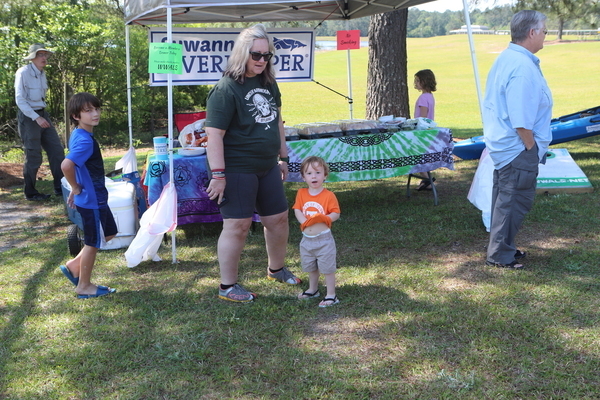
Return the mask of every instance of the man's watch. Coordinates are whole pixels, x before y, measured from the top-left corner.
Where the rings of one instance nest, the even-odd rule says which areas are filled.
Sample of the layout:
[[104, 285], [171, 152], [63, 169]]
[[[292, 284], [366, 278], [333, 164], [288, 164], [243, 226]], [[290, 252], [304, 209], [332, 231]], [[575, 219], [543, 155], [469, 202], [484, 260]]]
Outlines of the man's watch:
[[279, 157], [279, 160], [284, 162], [289, 163], [289, 157]]

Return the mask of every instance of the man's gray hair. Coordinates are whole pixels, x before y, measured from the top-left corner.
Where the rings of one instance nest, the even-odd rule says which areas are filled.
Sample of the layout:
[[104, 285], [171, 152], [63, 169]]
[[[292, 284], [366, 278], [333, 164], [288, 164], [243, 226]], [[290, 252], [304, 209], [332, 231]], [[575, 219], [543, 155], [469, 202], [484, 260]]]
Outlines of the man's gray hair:
[[538, 11], [530, 10], [521, 10], [513, 16], [510, 24], [511, 34], [511, 39], [513, 43], [520, 43], [526, 40], [531, 29], [542, 29], [543, 25], [547, 18], [544, 14]]

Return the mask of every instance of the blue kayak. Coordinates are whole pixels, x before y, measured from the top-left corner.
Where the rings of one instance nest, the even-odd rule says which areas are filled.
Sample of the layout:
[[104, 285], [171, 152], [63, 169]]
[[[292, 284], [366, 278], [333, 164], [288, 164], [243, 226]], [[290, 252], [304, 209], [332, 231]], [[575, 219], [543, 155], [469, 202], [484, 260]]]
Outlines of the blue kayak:
[[[559, 117], [551, 120], [551, 128], [553, 139], [551, 145], [558, 144], [574, 140], [585, 138], [596, 135], [600, 135], [600, 106]], [[484, 136], [477, 136], [471, 138], [456, 142], [454, 146], [453, 154], [465, 160], [474, 159], [479, 159], [485, 147]]]

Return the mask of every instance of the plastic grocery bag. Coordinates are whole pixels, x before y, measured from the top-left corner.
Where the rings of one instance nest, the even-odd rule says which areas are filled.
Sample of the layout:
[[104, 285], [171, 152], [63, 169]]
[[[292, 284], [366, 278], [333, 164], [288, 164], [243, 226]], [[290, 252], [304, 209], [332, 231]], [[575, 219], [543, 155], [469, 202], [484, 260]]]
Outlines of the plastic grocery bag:
[[491, 214], [494, 165], [486, 147], [482, 153], [476, 172], [467, 197], [470, 202], [482, 212], [482, 219], [487, 232], [490, 232], [491, 220]]
[[130, 147], [126, 154], [115, 164], [115, 169], [122, 169], [122, 173], [126, 174], [127, 173], [137, 172], [137, 160], [134, 147]]
[[417, 120], [416, 129], [419, 130], [426, 130], [431, 129], [437, 127], [437, 123], [430, 119], [422, 117], [418, 117]]
[[173, 231], [177, 225], [177, 195], [175, 187], [171, 183], [167, 183], [162, 192], [158, 200], [145, 212], [140, 221], [140, 227], [136, 235], [125, 254], [127, 265], [130, 269], [136, 266], [141, 262], [151, 259], [154, 261], [161, 261], [161, 259], [157, 254], [159, 248], [164, 234]]
[[142, 217], [147, 209], [146, 196], [141, 185], [141, 181], [139, 173], [137, 169], [137, 159], [134, 147], [130, 147], [126, 154], [115, 164], [115, 170], [122, 169], [122, 180], [131, 182], [136, 187], [136, 197], [138, 209], [138, 215]]

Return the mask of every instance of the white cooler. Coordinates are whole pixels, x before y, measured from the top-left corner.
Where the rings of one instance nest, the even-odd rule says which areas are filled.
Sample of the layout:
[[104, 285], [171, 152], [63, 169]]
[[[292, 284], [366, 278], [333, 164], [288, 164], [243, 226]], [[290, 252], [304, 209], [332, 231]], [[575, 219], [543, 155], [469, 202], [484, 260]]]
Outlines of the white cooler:
[[[106, 178], [105, 184], [109, 194], [108, 203], [114, 217], [118, 230], [117, 235], [111, 240], [107, 242], [105, 246], [101, 247], [102, 250], [118, 249], [128, 247], [135, 237], [138, 227], [138, 213], [136, 201], [136, 191], [135, 187], [132, 183], [124, 181], [116, 181]], [[62, 179], [62, 186], [63, 196], [69, 219], [81, 229], [82, 229], [81, 217], [77, 211], [67, 206], [66, 201], [71, 191], [71, 187], [64, 176]]]

